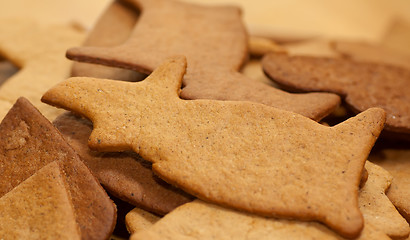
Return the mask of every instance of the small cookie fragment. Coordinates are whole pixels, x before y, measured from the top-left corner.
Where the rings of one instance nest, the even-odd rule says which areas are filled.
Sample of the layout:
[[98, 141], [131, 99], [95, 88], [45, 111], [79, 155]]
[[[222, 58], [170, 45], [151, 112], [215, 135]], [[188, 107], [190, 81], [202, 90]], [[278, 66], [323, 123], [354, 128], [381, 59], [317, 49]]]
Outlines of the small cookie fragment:
[[[45, 93], [42, 100], [47, 103], [68, 109], [86, 116], [93, 122], [94, 128], [89, 140], [90, 147], [104, 151], [132, 150], [153, 163], [153, 170], [166, 181], [202, 199], [234, 208], [267, 216], [281, 216], [323, 222], [343, 235], [353, 237], [359, 234], [363, 226], [363, 220], [357, 204], [357, 192], [366, 158], [383, 127], [386, 113], [381, 109], [370, 109], [332, 128], [326, 127], [300, 115], [256, 103], [208, 100], [189, 101], [180, 99], [178, 95], [186, 65], [185, 57], [174, 57], [161, 65], [148, 78], [141, 82], [134, 83], [88, 78], [72, 78], [59, 84]], [[278, 181], [271, 181], [273, 173]]]
[[370, 160], [375, 163], [381, 166], [387, 170], [393, 175], [393, 179], [390, 187], [387, 193], [388, 198], [389, 198], [403, 216], [410, 222], [410, 156], [410, 150], [408, 146], [405, 148], [399, 148], [397, 149], [389, 147], [386, 147], [379, 152], [372, 154]]
[[399, 213], [384, 193], [388, 189], [393, 178], [386, 170], [368, 161], [367, 161], [365, 166], [369, 174], [368, 179], [364, 187], [359, 190], [359, 205], [364, 217], [366, 224], [370, 224], [390, 237], [394, 239], [401, 239], [407, 237], [410, 232], [409, 224], [407, 222]]
[[0, 198], [0, 207], [1, 211], [0, 218], [0, 235], [2, 239], [81, 239], [80, 231], [77, 225], [74, 211], [70, 196], [65, 187], [64, 178], [56, 161], [52, 162], [41, 169], [15, 188]]
[[25, 98], [19, 98], [3, 120], [0, 125], [0, 197], [5, 195], [25, 180], [34, 174], [40, 169], [53, 161], [57, 161], [60, 166], [62, 174], [64, 173], [74, 208], [77, 223], [81, 231], [81, 238], [88, 239], [103, 239], [108, 237], [112, 232], [115, 224], [116, 216], [116, 208], [104, 190], [89, 170], [79, 158], [77, 154], [50, 122]]
[[161, 219], [160, 217], [151, 213], [146, 211], [139, 208], [135, 208], [126, 215], [125, 220], [126, 226], [129, 233], [132, 234], [136, 233], [140, 231], [145, 230], [149, 228], [154, 224]]
[[251, 55], [256, 57], [260, 57], [270, 52], [278, 52], [285, 53], [286, 49], [282, 47], [278, 44], [276, 43], [272, 40], [267, 38], [253, 36], [249, 36], [249, 51]]
[[87, 144], [90, 135], [92, 130], [92, 123], [87, 120], [69, 113], [65, 113], [56, 118], [53, 123], [56, 127], [63, 135], [67, 141], [76, 151], [84, 162], [90, 169], [104, 187], [108, 191], [118, 198], [131, 204], [156, 213], [160, 215], [166, 214], [178, 206], [191, 201], [193, 197], [170, 185], [155, 176], [151, 169], [151, 163], [143, 159], [135, 153], [101, 153], [90, 149]]
[[265, 72], [275, 82], [290, 89], [295, 89], [301, 91], [323, 91], [336, 93], [343, 97], [347, 104], [356, 112], [361, 112], [372, 107], [379, 107], [385, 109], [387, 116], [385, 130], [410, 137], [410, 96], [408, 93], [408, 87], [410, 84], [410, 70], [390, 65], [362, 62], [356, 62], [345, 59], [324, 58], [303, 56], [288, 56], [284, 54], [280, 54], [270, 53], [264, 57], [262, 65]]
[[[73, 60], [116, 67], [126, 68], [149, 74], [164, 61], [168, 58], [177, 55], [185, 55], [188, 60], [188, 68], [184, 79], [181, 97], [185, 99], [210, 99], [244, 101], [252, 101], [295, 112], [318, 121], [333, 111], [340, 104], [340, 98], [336, 95], [327, 93], [291, 94], [253, 80], [243, 75], [238, 72], [248, 56], [248, 36], [241, 20], [240, 8], [224, 6], [215, 7], [192, 4], [180, 1], [153, 0], [129, 0], [134, 7], [141, 9], [142, 14], [128, 40], [122, 44], [114, 47], [88, 47], [72, 48], [67, 51], [67, 57]], [[201, 34], [204, 30], [208, 34]]]

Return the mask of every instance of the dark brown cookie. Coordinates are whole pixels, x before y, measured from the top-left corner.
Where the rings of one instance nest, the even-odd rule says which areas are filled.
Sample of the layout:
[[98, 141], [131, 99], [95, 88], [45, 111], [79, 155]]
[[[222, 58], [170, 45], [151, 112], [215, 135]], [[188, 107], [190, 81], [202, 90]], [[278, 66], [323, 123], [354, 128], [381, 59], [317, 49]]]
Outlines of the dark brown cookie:
[[[181, 97], [187, 99], [207, 99], [253, 101], [298, 113], [318, 121], [333, 111], [340, 103], [339, 97], [333, 94], [323, 93], [297, 94], [291, 94], [253, 80], [243, 75], [238, 72], [248, 56], [248, 36], [242, 22], [240, 9], [233, 7], [213, 7], [196, 5], [178, 1], [158, 0], [128, 0], [129, 3], [140, 9], [142, 13], [128, 40], [114, 47], [87, 47], [68, 49], [67, 57], [74, 60], [136, 70], [149, 74], [167, 58], [176, 55], [185, 55], [189, 61], [186, 75], [184, 79]], [[129, 11], [125, 7], [122, 11]]]
[[80, 228], [82, 239], [104, 239], [111, 235], [114, 227], [116, 216], [116, 211], [115, 207], [104, 190], [86, 166], [82, 163], [77, 154], [57, 130], [29, 101], [20, 97], [1, 123], [0, 128], [0, 196], [4, 195], [50, 162], [58, 161], [60, 167], [65, 175], [69, 188], [68, 190], [73, 202], [77, 222]]
[[317, 91], [332, 92], [338, 94], [343, 97], [347, 104], [356, 112], [361, 112], [372, 107], [378, 107], [383, 108], [386, 112], [387, 116], [385, 130], [403, 135], [410, 136], [410, 96], [409, 92], [410, 80], [410, 71], [406, 69], [390, 65], [362, 62], [356, 62], [345, 59], [324, 58], [303, 56], [290, 56], [283, 54], [276, 54], [272, 53], [265, 56], [262, 64], [265, 72], [271, 79], [277, 83], [290, 89], [302, 91]]
[[[100, 17], [96, 24], [90, 32], [86, 40], [83, 45], [85, 46], [106, 47], [110, 47], [121, 44], [127, 40], [133, 29], [139, 16], [139, 12], [136, 8], [132, 8], [123, 2], [117, 0], [112, 2]], [[133, 81], [142, 80], [147, 75], [129, 70], [95, 64], [75, 62], [73, 62], [71, 75], [76, 76], [93, 77], [129, 81]]]
[[143, 159], [135, 153], [102, 153], [89, 149], [87, 142], [92, 130], [92, 123], [84, 118], [77, 117], [70, 113], [66, 113], [58, 117], [54, 122], [54, 124], [64, 136], [68, 142], [76, 151], [84, 162], [99, 180], [102, 185], [111, 193], [122, 200], [151, 212], [163, 215], [169, 212], [178, 206], [192, 200], [192, 197], [180, 190], [168, 184], [154, 175], [151, 169], [151, 163]]

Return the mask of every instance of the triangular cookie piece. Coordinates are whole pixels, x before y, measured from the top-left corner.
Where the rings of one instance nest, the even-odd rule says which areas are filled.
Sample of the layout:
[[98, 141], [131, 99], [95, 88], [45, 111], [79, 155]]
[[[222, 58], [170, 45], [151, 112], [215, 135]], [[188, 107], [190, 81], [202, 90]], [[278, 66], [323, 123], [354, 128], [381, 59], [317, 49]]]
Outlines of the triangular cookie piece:
[[151, 163], [143, 159], [135, 153], [101, 153], [90, 149], [87, 144], [90, 135], [92, 130], [92, 123], [86, 119], [75, 116], [70, 113], [65, 113], [57, 118], [53, 123], [63, 135], [67, 141], [76, 151], [84, 162], [98, 179], [105, 189], [122, 200], [149, 211], [162, 215], [166, 214], [178, 206], [191, 201], [193, 197], [172, 186], [155, 176], [151, 169]]
[[208, 100], [183, 100], [178, 97], [179, 89], [186, 65], [185, 57], [175, 57], [164, 63], [145, 80], [137, 83], [87, 78], [72, 78], [50, 89], [43, 97], [43, 101], [81, 114], [92, 120], [94, 128], [88, 143], [93, 148], [108, 151], [132, 150], [153, 163], [153, 170], [166, 181], [200, 198], [234, 208], [267, 216], [279, 216], [322, 221], [345, 236], [357, 236], [364, 225], [357, 201], [357, 193], [365, 161], [384, 124], [385, 114], [382, 109], [370, 109], [334, 127], [326, 127], [300, 115], [256, 103]]
[[[291, 94], [249, 78], [239, 73], [241, 67], [247, 58], [248, 36], [242, 22], [240, 9], [232, 6], [217, 6], [213, 7], [193, 4], [180, 1], [156, 0], [133, 0], [129, 2], [142, 12], [135, 27], [127, 41], [114, 47], [84, 47], [69, 49], [66, 56], [73, 60], [131, 69], [149, 74], [164, 61], [168, 58], [177, 55], [185, 55], [188, 60], [187, 74], [185, 75], [181, 97], [185, 99], [207, 99], [252, 101], [295, 112], [316, 120], [319, 120], [332, 112], [340, 103], [339, 97], [331, 93]], [[123, 8], [125, 12], [131, 10]], [[201, 34], [205, 31], [209, 34]]]
[[0, 218], [0, 237], [3, 239], [81, 239], [80, 230], [77, 225], [73, 206], [71, 202], [70, 195], [66, 188], [64, 181], [64, 177], [57, 162], [52, 162], [44, 167], [12, 190], [0, 198], [0, 207], [1, 211]]
[[81, 231], [82, 238], [93, 239], [107, 238], [113, 230], [115, 224], [116, 214], [115, 206], [99, 183], [80, 159], [76, 153], [72, 148], [64, 139], [55, 127], [25, 98], [19, 98], [3, 120], [0, 125], [0, 197], [4, 195], [50, 162], [56, 161], [60, 164], [62, 171], [65, 175], [76, 214], [76, 219]]

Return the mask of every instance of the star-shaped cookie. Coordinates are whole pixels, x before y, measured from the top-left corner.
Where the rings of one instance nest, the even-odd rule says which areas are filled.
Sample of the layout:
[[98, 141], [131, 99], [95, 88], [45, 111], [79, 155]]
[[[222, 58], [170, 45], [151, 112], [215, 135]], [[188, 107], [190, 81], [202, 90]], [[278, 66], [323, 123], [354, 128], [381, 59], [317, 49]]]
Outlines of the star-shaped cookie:
[[[69, 49], [67, 53], [67, 57], [74, 60], [136, 70], [149, 74], [167, 58], [176, 55], [185, 55], [188, 60], [188, 68], [184, 79], [181, 97], [185, 99], [207, 99], [253, 101], [295, 112], [316, 120], [321, 119], [332, 112], [340, 103], [339, 97], [333, 94], [325, 93], [291, 94], [253, 80], [243, 75], [238, 72], [247, 58], [248, 36], [241, 20], [241, 11], [235, 7], [212, 7], [192, 4], [178, 1], [160, 0], [130, 0], [129, 2], [142, 12], [140, 17], [129, 37], [123, 44], [113, 47], [84, 47]], [[123, 7], [124, 13], [131, 10]], [[100, 28], [101, 33], [104, 28]]]
[[59, 84], [45, 93], [42, 100], [47, 103], [65, 108], [84, 115], [92, 121], [94, 128], [89, 140], [89, 145], [93, 148], [105, 151], [133, 150], [147, 160], [153, 162], [153, 170], [166, 181], [179, 187], [200, 198], [234, 208], [267, 216], [278, 216], [321, 221], [345, 236], [356, 236], [364, 225], [357, 201], [358, 188], [365, 161], [376, 139], [383, 127], [385, 115], [382, 109], [371, 109], [332, 128], [326, 127], [298, 114], [277, 109], [261, 104], [245, 102], [206, 100], [184, 100], [179, 98], [179, 91], [186, 66], [185, 57], [176, 57], [166, 61], [145, 80], [137, 83], [88, 78], [72, 78]]

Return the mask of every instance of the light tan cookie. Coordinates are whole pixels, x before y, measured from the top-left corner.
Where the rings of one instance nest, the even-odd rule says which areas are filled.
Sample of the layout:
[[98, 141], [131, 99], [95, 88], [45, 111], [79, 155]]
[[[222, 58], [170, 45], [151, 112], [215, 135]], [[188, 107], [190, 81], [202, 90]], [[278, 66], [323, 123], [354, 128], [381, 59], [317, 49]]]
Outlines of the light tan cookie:
[[[83, 33], [70, 25], [64, 25], [49, 27], [44, 27], [26, 19], [0, 19], [0, 54], [21, 69], [14, 75], [0, 86], [0, 100], [9, 101], [12, 105], [21, 95], [30, 100], [48, 119], [53, 119], [62, 112], [52, 108], [40, 102], [41, 95], [49, 88], [69, 76], [70, 66], [71, 62], [64, 58], [65, 50], [71, 46], [79, 44], [83, 38]], [[4, 117], [7, 112], [0, 112], [0, 120]]]
[[81, 231], [81, 237], [85, 239], [103, 239], [108, 237], [112, 232], [114, 227], [116, 216], [116, 209], [104, 190], [90, 171], [79, 158], [76, 153], [63, 138], [58, 131], [27, 99], [19, 98], [3, 120], [0, 125], [0, 197], [6, 194], [18, 185], [50, 162], [58, 161], [62, 172], [66, 177], [68, 188], [74, 207], [76, 219]]
[[[292, 221], [283, 219], [265, 218], [254, 215], [239, 212], [223, 208], [219, 206], [207, 203], [199, 200], [195, 200], [180, 207], [175, 210], [161, 219], [150, 228], [137, 232], [131, 236], [130, 240], [155, 239], [224, 239], [258, 239], [281, 240], [286, 239], [290, 240], [297, 239], [306, 239], [311, 240], [315, 239], [332, 240], [340, 240], [344, 239], [321, 224], [309, 222]], [[366, 225], [359, 237], [354, 239], [390, 239], [387, 235], [375, 229], [371, 226]]]
[[249, 43], [249, 51], [250, 55], [257, 57], [260, 57], [267, 53], [272, 52], [278, 52], [285, 53], [287, 49], [285, 49], [275, 42], [270, 39], [261, 37], [250, 36], [248, 41]]
[[387, 146], [378, 151], [375, 152], [370, 155], [370, 160], [388, 170], [393, 176], [393, 180], [389, 189], [387, 195], [392, 202], [404, 217], [410, 222], [410, 201], [409, 203], [410, 195], [410, 149], [405, 143], [403, 148], [398, 148], [395, 146]]
[[[124, 3], [117, 0], [110, 4], [92, 29], [83, 45], [85, 46], [108, 47], [118, 45], [127, 40], [135, 25], [139, 16], [139, 12], [134, 8], [130, 7]], [[147, 76], [144, 74], [129, 70], [94, 64], [74, 62], [72, 68], [71, 76], [91, 77], [113, 79], [117, 80], [134, 81], [141, 80]]]
[[351, 109], [358, 113], [372, 107], [379, 107], [385, 109], [387, 116], [385, 130], [406, 137], [410, 137], [410, 96], [408, 93], [408, 87], [410, 83], [410, 70], [390, 65], [365, 62], [357, 62], [344, 59], [338, 59], [321, 57], [297, 56], [290, 56], [283, 54], [278, 54], [270, 53], [264, 57], [262, 65], [265, 72], [269, 77], [277, 83], [288, 88], [303, 91], [318, 91], [333, 92], [343, 96], [345, 101]]
[[77, 225], [70, 193], [66, 190], [65, 181], [57, 162], [52, 162], [41, 169], [15, 188], [0, 198], [0, 207], [1, 211], [0, 220], [0, 235], [2, 239], [81, 239], [80, 230]]
[[[72, 78], [56, 86], [45, 93], [42, 100], [47, 103], [65, 108], [81, 114], [93, 121], [94, 128], [89, 140], [89, 145], [93, 148], [105, 151], [119, 151], [131, 149], [153, 163], [153, 170], [165, 180], [200, 198], [231, 207], [268, 216], [281, 216], [307, 220], [322, 221], [343, 235], [352, 237], [358, 235], [363, 226], [363, 220], [357, 204], [357, 192], [365, 160], [376, 139], [383, 127], [385, 115], [383, 109], [371, 109], [332, 128], [323, 126], [303, 116], [257, 103], [207, 100], [183, 100], [179, 98], [179, 91], [187, 61], [182, 57], [175, 57], [164, 63], [144, 81], [136, 83], [87, 78]], [[272, 173], [276, 180], [272, 182]]]
[[151, 163], [132, 153], [102, 153], [90, 150], [87, 144], [87, 142], [92, 130], [92, 123], [88, 120], [77, 117], [69, 113], [62, 114], [53, 122], [56, 127], [63, 135], [68, 142], [76, 151], [84, 162], [90, 169], [104, 187], [113, 195], [133, 205], [158, 214], [163, 215], [169, 212], [178, 206], [194, 199], [184, 192], [169, 185], [154, 175], [151, 169]]
[[125, 221], [127, 229], [130, 234], [133, 234], [140, 231], [145, 230], [149, 228], [159, 220], [161, 219], [160, 217], [144, 210], [139, 208], [136, 208], [126, 214]]
[[406, 55], [384, 46], [380, 44], [373, 44], [362, 42], [335, 41], [332, 43], [332, 47], [343, 56], [356, 61], [363, 61], [384, 63], [404, 67], [410, 69], [410, 55]]
[[131, 69], [146, 73], [150, 73], [167, 58], [176, 55], [185, 55], [188, 60], [187, 74], [185, 75], [181, 97], [187, 99], [207, 99], [230, 100], [253, 101], [299, 113], [315, 120], [319, 120], [333, 111], [340, 103], [339, 97], [332, 94], [323, 93], [301, 94], [291, 94], [271, 87], [242, 75], [238, 72], [247, 58], [248, 38], [241, 20], [241, 13], [239, 9], [234, 7], [208, 7], [190, 4], [178, 1], [158, 0], [129, 0], [131, 4], [141, 9], [142, 14], [128, 40], [116, 47], [87, 47], [68, 49], [67, 54], [68, 58], [75, 60]]
[[276, 88], [279, 86], [269, 79], [263, 71], [260, 58], [251, 58], [241, 69], [241, 73], [250, 78], [256, 81], [258, 81]]
[[363, 214], [366, 224], [370, 224], [390, 237], [396, 239], [402, 239], [408, 236], [410, 232], [409, 224], [406, 221], [398, 212], [394, 206], [384, 193], [389, 187], [393, 177], [384, 169], [368, 161], [367, 161], [365, 166], [369, 174], [368, 180], [364, 186], [359, 192], [359, 206]]

